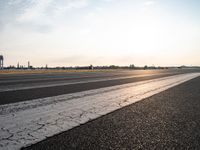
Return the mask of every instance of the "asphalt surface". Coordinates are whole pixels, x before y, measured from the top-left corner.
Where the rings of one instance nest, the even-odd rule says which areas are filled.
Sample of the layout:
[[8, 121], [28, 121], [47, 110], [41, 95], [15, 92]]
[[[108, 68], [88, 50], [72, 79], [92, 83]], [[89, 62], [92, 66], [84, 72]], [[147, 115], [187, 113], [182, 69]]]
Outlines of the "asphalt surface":
[[123, 70], [109, 71], [89, 72], [83, 72], [69, 73], [71, 72], [63, 73], [56, 73], [36, 74], [0, 74], [0, 86], [8, 85], [25, 84], [35, 83], [56, 82], [60, 81], [73, 82], [78, 82], [85, 81], [85, 79], [89, 79], [90, 80], [95, 79], [93, 80], [100, 79], [112, 78], [117, 77], [125, 77], [137, 75], [159, 74], [162, 73], [185, 73], [200, 71], [200, 69], [168, 69], [166, 70]]
[[200, 149], [200, 77], [198, 77], [189, 81], [160, 93], [136, 103], [123, 108], [101, 117], [62, 133], [49, 138], [45, 140], [26, 148], [22, 148], [25, 150], [51, 150], [82, 149], [86, 150], [103, 149]]
[[[169, 69], [167, 70], [137, 70], [129, 71], [125, 70], [117, 71], [92, 72], [78, 73], [63, 73], [41, 74], [37, 74], [7, 75], [0, 75], [0, 89], [4, 88], [7, 86], [15, 87], [19, 86], [24, 87], [28, 86], [45, 85], [50, 85], [53, 83], [65, 83], [68, 85], [55, 85], [44, 87], [33, 88], [25, 89], [18, 89], [10, 91], [4, 91], [0, 92], [0, 105], [18, 102], [22, 101], [26, 101], [34, 99], [60, 95], [62, 94], [66, 94], [95, 89], [128, 83], [153, 79], [158, 78], [179, 74], [193, 72], [200, 72], [200, 70], [192, 69]], [[139, 76], [137, 75], [150, 75], [148, 76]], [[106, 81], [96, 81], [100, 79]], [[122, 77], [124, 79], [115, 79]], [[79, 82], [84, 82], [86, 83], [76, 83]]]
[[167, 73], [175, 73], [185, 72], [185, 69], [184, 71], [180, 70], [143, 70], [125, 71], [121, 70], [119, 71], [112, 71], [92, 72], [88, 72], [64, 73], [35, 74], [17, 74], [19, 75], [14, 74], [4, 75], [5, 74], [0, 74], [0, 87], [8, 85], [14, 85], [12, 86], [19, 84], [27, 84], [40, 83], [44, 84], [45, 83], [64, 82], [68, 83], [69, 82], [78, 82], [90, 80], [89, 81], [100, 79], [116, 78], [121, 77], [127, 77], [136, 75], [147, 74], [145, 75], [156, 73], [154, 74]]

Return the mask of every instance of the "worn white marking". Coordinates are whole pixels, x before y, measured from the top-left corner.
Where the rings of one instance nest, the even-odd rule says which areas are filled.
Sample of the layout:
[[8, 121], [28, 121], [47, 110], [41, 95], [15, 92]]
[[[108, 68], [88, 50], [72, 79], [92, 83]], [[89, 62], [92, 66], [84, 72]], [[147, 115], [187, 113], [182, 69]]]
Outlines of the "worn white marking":
[[104, 88], [71, 94], [67, 94], [58, 96], [34, 100], [25, 102], [21, 102], [13, 104], [9, 104], [0, 106], [0, 149], [7, 150], [18, 149], [25, 146], [35, 143], [60, 132], [65, 131], [91, 120], [128, 105], [160, 92], [177, 85], [194, 78], [200, 76], [200, 73], [193, 73], [189, 74], [185, 74], [168, 77], [128, 84]]

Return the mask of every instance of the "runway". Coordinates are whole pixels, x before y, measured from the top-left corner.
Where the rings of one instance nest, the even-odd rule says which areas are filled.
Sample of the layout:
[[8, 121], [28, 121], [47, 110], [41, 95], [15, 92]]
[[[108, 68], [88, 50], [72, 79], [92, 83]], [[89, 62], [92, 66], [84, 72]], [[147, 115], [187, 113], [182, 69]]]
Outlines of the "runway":
[[63, 73], [41, 74], [35, 74], [13, 75], [0, 75], [0, 105], [18, 102], [22, 101], [26, 101], [38, 98], [41, 98], [53, 96], [78, 92], [101, 88], [106, 87], [118, 85], [147, 80], [179, 74], [186, 73], [198, 72], [200, 70], [192, 69], [169, 69], [167, 70], [140, 70], [126, 71], [122, 70], [118, 71], [88, 72], [82, 73]]
[[[0, 84], [1, 89], [0, 96], [1, 103], [0, 108], [0, 149], [17, 149], [31, 145], [29, 144], [36, 144], [27, 148], [32, 149], [44, 149], [45, 146], [48, 149], [79, 149], [82, 147], [85, 149], [101, 149], [98, 144], [90, 145], [93, 141], [92, 136], [97, 141], [103, 139], [98, 139], [100, 133], [102, 132], [106, 136], [99, 126], [95, 122], [88, 133], [91, 137], [84, 137], [84, 132], [82, 126], [86, 126], [86, 130], [89, 130], [86, 125], [110, 115], [128, 107], [147, 101], [147, 105], [149, 104], [147, 98], [155, 95], [180, 85], [193, 81], [194, 87], [190, 84], [189, 88], [194, 89], [193, 95], [198, 97], [198, 81], [200, 74], [200, 70], [194, 69], [170, 69], [168, 70], [122, 70], [106, 72], [69, 73], [44, 74], [18, 75], [1, 75], [0, 79], [3, 84], [8, 83], [9, 88]], [[118, 127], [118, 131], [116, 131], [114, 126], [110, 127], [111, 132], [118, 132], [123, 131], [124, 126]], [[117, 147], [114, 147], [115, 139], [109, 139], [111, 143], [110, 147], [107, 149], [118, 149]], [[189, 99], [190, 94], [185, 91], [181, 93], [181, 96]], [[58, 138], [61, 141], [60, 145], [51, 142]], [[70, 141], [70, 139], [75, 140], [77, 138], [79, 141], [87, 139], [89, 143], [83, 141], [84, 143], [76, 141]], [[106, 149], [107, 143], [99, 141], [102, 145], [104, 150]], [[130, 130], [130, 135], [127, 135], [127, 141], [132, 141], [128, 137], [133, 136]], [[66, 136], [73, 131], [74, 136], [69, 135], [69, 139], [63, 136]], [[145, 108], [148, 113], [155, 108]], [[131, 145], [130, 143], [125, 146], [135, 146], [138, 147], [138, 143]], [[157, 104], [164, 108], [164, 104], [161, 104], [159, 99]], [[155, 116], [159, 116], [162, 110], [159, 110]], [[141, 116], [141, 121], [145, 114], [138, 112]], [[133, 116], [129, 114], [125, 116], [132, 118]], [[96, 135], [93, 135], [93, 129], [95, 129]], [[124, 140], [120, 135], [119, 140], [124, 141]], [[143, 128], [140, 128], [138, 132], [142, 132]], [[122, 142], [118, 148], [122, 149]], [[177, 96], [176, 95], [172, 95], [172, 99]], [[173, 104], [170, 98], [169, 102]], [[105, 125], [102, 124], [103, 130]], [[109, 138], [108, 134], [105, 138]], [[19, 83], [23, 81], [22, 85]], [[121, 118], [115, 118], [116, 120]], [[124, 124], [122, 119], [122, 124]]]
[[133, 104], [113, 112], [82, 125], [47, 139], [24, 149], [25, 150], [61, 150], [68, 149], [72, 150], [83, 149], [81, 150], [106, 149], [112, 150], [117, 149], [200, 149], [200, 142], [199, 144], [200, 135], [200, 78], [196, 78], [194, 79], [172, 88]]

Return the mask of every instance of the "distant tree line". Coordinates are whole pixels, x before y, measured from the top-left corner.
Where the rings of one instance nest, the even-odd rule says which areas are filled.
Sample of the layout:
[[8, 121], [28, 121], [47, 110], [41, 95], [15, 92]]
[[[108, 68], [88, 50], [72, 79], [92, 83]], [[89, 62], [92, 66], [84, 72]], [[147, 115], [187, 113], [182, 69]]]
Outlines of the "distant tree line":
[[140, 66], [136, 66], [133, 64], [128, 65], [130, 66], [119, 66], [115, 65], [103, 66], [95, 66], [91, 65], [87, 66], [72, 66], [68, 67], [64, 66], [60, 67], [61, 66], [55, 67], [48, 67], [47, 65], [43, 67], [35, 67], [31, 66], [27, 67], [23, 66], [11, 66], [13, 65], [6, 67], [3, 68], [6, 69], [19, 69], [23, 70], [32, 69], [47, 69], [52, 70], [50, 69], [55, 70], [87, 70], [104, 69], [133, 69], [138, 70], [155, 69], [160, 69], [177, 68], [181, 69], [184, 68], [200, 68], [200, 67], [196, 66], [192, 67], [185, 66], [173, 67], [168, 67], [156, 66], [158, 67], [154, 66], [150, 66], [146, 65], [142, 67]]

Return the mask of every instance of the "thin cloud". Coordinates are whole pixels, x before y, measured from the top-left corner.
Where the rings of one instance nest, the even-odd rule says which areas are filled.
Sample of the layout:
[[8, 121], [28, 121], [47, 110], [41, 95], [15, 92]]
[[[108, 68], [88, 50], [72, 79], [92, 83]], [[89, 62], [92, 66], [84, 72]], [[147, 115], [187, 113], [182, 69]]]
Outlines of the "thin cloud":
[[112, 0], [102, 0], [105, 2], [110, 2], [114, 0]]
[[[87, 7], [91, 2], [91, 0], [27, 0], [26, 2], [23, 0], [9, 0], [6, 2], [0, 2], [1, 5], [2, 3], [2, 8], [0, 11], [0, 23], [1, 29], [8, 23], [12, 26], [19, 28], [27, 29], [34, 32], [45, 32], [52, 31], [56, 24], [59, 24], [59, 18], [63, 17], [66, 13], [71, 13], [67, 11], [74, 11], [77, 9], [79, 9]], [[1, 16], [1, 11], [5, 11], [2, 14], [7, 14], [7, 16]]]
[[156, 1], [152, 0], [147, 0], [149, 1], [144, 2], [141, 9], [145, 11], [147, 11], [148, 10], [156, 4]]
[[155, 4], [157, 2], [153, 1], [148, 1], [143, 4], [146, 6], [150, 6]]

